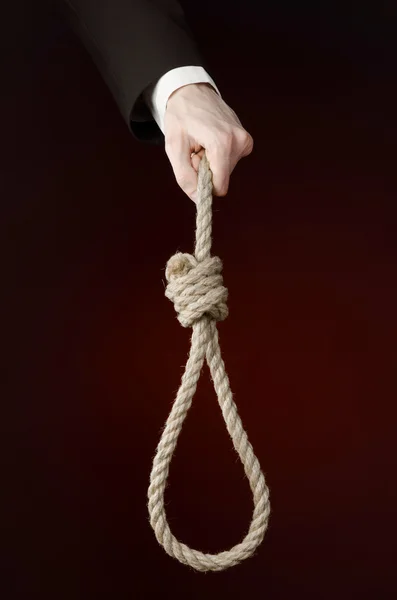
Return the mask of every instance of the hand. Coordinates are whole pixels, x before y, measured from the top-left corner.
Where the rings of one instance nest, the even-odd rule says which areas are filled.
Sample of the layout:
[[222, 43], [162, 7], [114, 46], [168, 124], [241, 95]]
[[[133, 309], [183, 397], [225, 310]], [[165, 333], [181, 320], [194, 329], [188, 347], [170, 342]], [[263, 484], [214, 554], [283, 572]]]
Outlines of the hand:
[[210, 84], [204, 83], [186, 85], [175, 91], [168, 100], [164, 121], [165, 149], [172, 166], [177, 182], [182, 189], [192, 200], [196, 202], [197, 176], [199, 164], [205, 150], [213, 176], [213, 193], [217, 196], [225, 196], [228, 192], [230, 176], [238, 161], [252, 152], [253, 146], [253, 140], [251, 136], [243, 127], [236, 114], [222, 99]]

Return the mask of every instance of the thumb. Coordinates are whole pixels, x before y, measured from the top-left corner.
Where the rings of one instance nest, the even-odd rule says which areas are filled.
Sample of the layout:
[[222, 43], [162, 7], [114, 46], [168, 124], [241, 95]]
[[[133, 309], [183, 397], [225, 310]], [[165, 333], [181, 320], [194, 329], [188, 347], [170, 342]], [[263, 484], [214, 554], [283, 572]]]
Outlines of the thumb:
[[196, 201], [197, 177], [197, 173], [192, 164], [190, 157], [190, 144], [187, 136], [177, 136], [177, 137], [166, 142], [165, 149], [173, 170], [177, 183], [185, 193], [189, 196], [191, 200]]

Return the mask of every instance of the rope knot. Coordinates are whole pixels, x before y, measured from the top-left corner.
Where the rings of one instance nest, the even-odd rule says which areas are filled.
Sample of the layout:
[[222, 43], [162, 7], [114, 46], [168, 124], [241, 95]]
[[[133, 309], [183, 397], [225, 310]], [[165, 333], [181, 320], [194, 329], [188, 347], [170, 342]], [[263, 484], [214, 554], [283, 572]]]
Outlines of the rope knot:
[[190, 327], [205, 315], [216, 321], [223, 321], [228, 315], [227, 301], [228, 291], [223, 285], [222, 270], [222, 261], [216, 256], [199, 261], [193, 255], [185, 253], [177, 253], [169, 259], [166, 269], [166, 278], [168, 282], [165, 295], [173, 302], [180, 323], [185, 327]]

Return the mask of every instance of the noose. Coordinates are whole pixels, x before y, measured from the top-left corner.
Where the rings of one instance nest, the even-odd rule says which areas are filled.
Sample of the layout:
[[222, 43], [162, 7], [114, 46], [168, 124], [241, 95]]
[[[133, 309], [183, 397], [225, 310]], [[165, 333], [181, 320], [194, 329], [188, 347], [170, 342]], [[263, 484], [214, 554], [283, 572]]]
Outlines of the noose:
[[[221, 355], [216, 322], [225, 319], [228, 314], [227, 301], [228, 291], [223, 285], [221, 259], [210, 254], [212, 238], [212, 174], [205, 153], [199, 164], [197, 198], [196, 238], [194, 255], [178, 253], [171, 257], [166, 266], [166, 297], [173, 301], [180, 323], [185, 327], [192, 327], [191, 349], [179, 389], [161, 437], [153, 462], [148, 493], [148, 504], [151, 525], [158, 541], [169, 555], [199, 571], [221, 571], [237, 564], [252, 555], [262, 541], [267, 528], [270, 511], [269, 492], [258, 460], [248, 439], [233, 399], [229, 381]], [[208, 554], [190, 548], [176, 539], [170, 529], [166, 516], [164, 504], [164, 494], [171, 461], [183, 423], [191, 404], [205, 359], [208, 363], [218, 400], [229, 435], [244, 467], [253, 495], [254, 510], [249, 530], [244, 539], [229, 550], [214, 554]]]

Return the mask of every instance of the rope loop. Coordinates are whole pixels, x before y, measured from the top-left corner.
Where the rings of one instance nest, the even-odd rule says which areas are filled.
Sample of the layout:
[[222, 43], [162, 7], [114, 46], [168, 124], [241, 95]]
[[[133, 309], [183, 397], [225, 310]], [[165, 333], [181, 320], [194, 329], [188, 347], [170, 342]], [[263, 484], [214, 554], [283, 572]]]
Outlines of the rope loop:
[[[223, 285], [221, 259], [211, 256], [212, 224], [212, 174], [205, 153], [200, 162], [198, 176], [196, 234], [195, 254], [177, 253], [169, 259], [166, 269], [167, 288], [166, 297], [172, 301], [182, 326], [193, 328], [190, 353], [178, 392], [160, 439], [153, 462], [148, 493], [148, 506], [151, 525], [158, 541], [170, 556], [199, 571], [221, 571], [239, 563], [253, 554], [262, 541], [267, 528], [270, 512], [269, 491], [258, 460], [248, 439], [233, 399], [229, 381], [221, 354], [216, 323], [225, 319], [228, 315], [227, 301], [228, 291]], [[165, 512], [164, 495], [171, 461], [183, 423], [194, 397], [204, 360], [208, 363], [221, 411], [230, 437], [243, 465], [253, 496], [254, 509], [250, 526], [245, 538], [231, 549], [217, 554], [208, 554], [190, 548], [176, 539], [170, 529]]]

